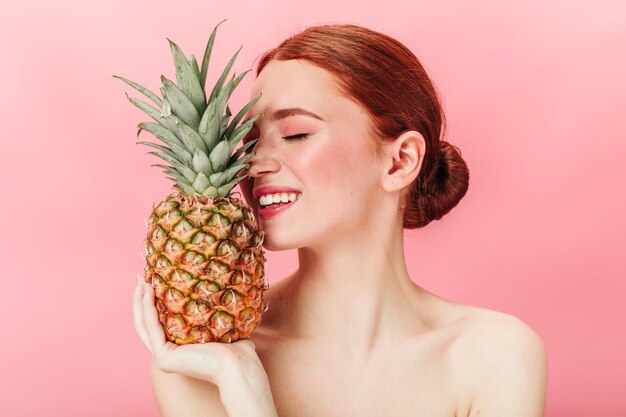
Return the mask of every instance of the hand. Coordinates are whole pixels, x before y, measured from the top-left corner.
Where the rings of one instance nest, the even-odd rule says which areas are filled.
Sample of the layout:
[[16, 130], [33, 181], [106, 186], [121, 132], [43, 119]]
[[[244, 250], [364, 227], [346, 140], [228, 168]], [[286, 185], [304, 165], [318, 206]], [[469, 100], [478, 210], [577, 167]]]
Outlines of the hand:
[[[219, 387], [223, 404], [227, 410], [240, 409], [248, 401], [250, 408], [259, 411], [259, 405], [270, 411], [267, 415], [274, 415], [275, 411], [267, 375], [256, 352], [254, 343], [248, 339], [241, 339], [232, 343], [211, 342], [202, 344], [188, 344], [179, 346], [167, 340], [156, 310], [153, 287], [138, 274], [137, 284], [134, 293], [134, 302], [133, 309], [135, 330], [143, 343], [151, 353], [158, 368], [167, 373], [176, 373], [214, 383]], [[232, 415], [240, 415], [237, 413], [228, 413]], [[246, 401], [246, 395], [251, 399]]]

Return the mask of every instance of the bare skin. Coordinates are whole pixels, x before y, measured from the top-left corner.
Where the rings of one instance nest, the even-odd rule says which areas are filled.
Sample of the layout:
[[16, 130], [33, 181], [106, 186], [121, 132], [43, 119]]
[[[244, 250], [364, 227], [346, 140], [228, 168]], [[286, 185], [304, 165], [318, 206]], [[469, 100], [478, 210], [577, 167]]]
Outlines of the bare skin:
[[[278, 216], [259, 221], [266, 234], [263, 247], [272, 251], [298, 249], [299, 268], [289, 276], [272, 284], [266, 294], [269, 308], [251, 339], [268, 377], [274, 404], [280, 417], [354, 416], [435, 417], [543, 417], [547, 373], [544, 348], [540, 338], [522, 321], [507, 314], [452, 302], [429, 292], [414, 283], [406, 268], [400, 205], [403, 194], [418, 175], [425, 151], [425, 139], [416, 131], [405, 132], [392, 143], [385, 144], [378, 154], [371, 136], [370, 121], [365, 110], [340, 92], [334, 76], [326, 71], [302, 61], [271, 61], [256, 79], [251, 96], [263, 94], [248, 115], [262, 114], [249, 138], [259, 137], [247, 180], [240, 182], [245, 198], [258, 215], [259, 205], [251, 190], [268, 184], [292, 187], [302, 192], [297, 202]], [[157, 368], [152, 375], [157, 397], [175, 412], [184, 403], [192, 415], [220, 416], [218, 391], [207, 383], [161, 373]], [[319, 116], [293, 115], [277, 110], [302, 108]], [[303, 133], [308, 136], [294, 142], [292, 136]]]
[[[380, 343], [365, 356], [360, 355], [356, 348], [326, 341], [321, 342], [285, 335], [281, 328], [281, 318], [289, 309], [289, 285], [293, 285], [293, 275], [271, 286], [266, 297], [274, 308], [266, 313], [260, 326], [251, 338], [255, 343], [257, 352], [269, 377], [273, 398], [280, 417], [346, 416], [443, 417], [490, 416], [489, 410], [510, 410], [510, 415], [542, 416], [545, 403], [543, 379], [545, 372], [540, 342], [529, 328], [515, 317], [499, 312], [452, 302], [415, 286], [413, 296], [415, 316], [404, 324], [408, 330], [386, 343]], [[523, 397], [500, 394], [495, 392], [488, 394], [481, 393], [481, 386], [487, 387], [492, 385], [488, 379], [494, 377], [488, 372], [480, 372], [503, 361], [515, 368], [520, 366], [519, 359], [498, 351], [514, 341], [537, 348], [534, 359], [528, 358], [524, 363], [532, 363], [538, 376], [534, 386], [526, 386]], [[490, 340], [506, 339], [509, 334], [510, 339], [485, 350], [484, 354], [476, 354]], [[515, 385], [510, 381], [499, 381], [512, 390]], [[497, 408], [489, 407], [499, 401], [505, 403]]]
[[264, 320], [264, 324], [253, 336], [258, 353], [268, 374], [275, 403], [280, 416], [430, 416], [467, 416], [469, 402], [460, 377], [454, 377], [454, 361], [452, 357], [462, 326], [462, 321], [467, 319], [468, 309], [453, 305], [416, 289], [413, 297], [421, 299], [424, 310], [429, 312], [428, 317], [415, 316], [402, 324], [407, 327], [404, 332], [376, 342], [369, 348], [359, 351], [359, 346], [346, 345], [329, 340], [315, 341], [302, 338], [286, 336], [280, 330], [280, 318], [288, 309], [289, 279], [279, 282], [269, 300], [285, 303], [275, 309]]

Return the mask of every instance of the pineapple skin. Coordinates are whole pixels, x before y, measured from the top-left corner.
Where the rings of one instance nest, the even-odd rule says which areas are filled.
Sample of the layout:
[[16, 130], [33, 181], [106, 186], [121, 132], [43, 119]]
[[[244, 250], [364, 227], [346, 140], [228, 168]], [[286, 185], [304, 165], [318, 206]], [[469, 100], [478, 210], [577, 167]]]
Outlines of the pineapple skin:
[[263, 294], [268, 288], [264, 272], [265, 255], [262, 246], [264, 232], [259, 230], [251, 208], [239, 199], [231, 197], [215, 198], [196, 194], [186, 195], [178, 190], [154, 206], [148, 222], [148, 233], [145, 241], [146, 255], [145, 280], [155, 288], [156, 306], [167, 340], [180, 345], [192, 343], [222, 342], [230, 343], [249, 336], [261, 322], [262, 314], [269, 308], [263, 300]]

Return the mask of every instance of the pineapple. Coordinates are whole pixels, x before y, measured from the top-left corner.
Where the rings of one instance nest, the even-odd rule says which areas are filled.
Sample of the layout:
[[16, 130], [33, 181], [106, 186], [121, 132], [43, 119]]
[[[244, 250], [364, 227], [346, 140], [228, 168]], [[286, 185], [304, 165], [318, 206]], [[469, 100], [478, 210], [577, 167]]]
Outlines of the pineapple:
[[174, 183], [174, 192], [154, 206], [147, 223], [145, 280], [155, 288], [156, 306], [167, 340], [179, 344], [218, 342], [230, 343], [249, 336], [259, 324], [267, 307], [262, 295], [269, 287], [264, 277], [264, 252], [262, 246], [264, 232], [259, 229], [251, 208], [230, 194], [233, 187], [247, 176], [241, 175], [248, 166], [247, 161], [253, 154], [245, 151], [257, 141], [250, 141], [234, 152], [236, 146], [252, 127], [255, 117], [238, 126], [242, 117], [261, 96], [254, 98], [230, 121], [232, 114], [227, 104], [230, 95], [249, 70], [225, 82], [240, 49], [233, 55], [208, 97], [204, 88], [208, 66], [218, 24], [210, 35], [200, 69], [194, 56], [187, 59], [178, 45], [168, 39], [175, 63], [177, 84], [162, 76], [162, 99], [144, 87], [123, 77], [114, 75], [147, 96], [157, 107], [126, 95], [130, 101], [156, 121], [139, 123], [137, 135], [144, 129], [164, 143], [138, 142], [156, 149], [150, 153], [166, 161], [169, 165], [157, 164]]

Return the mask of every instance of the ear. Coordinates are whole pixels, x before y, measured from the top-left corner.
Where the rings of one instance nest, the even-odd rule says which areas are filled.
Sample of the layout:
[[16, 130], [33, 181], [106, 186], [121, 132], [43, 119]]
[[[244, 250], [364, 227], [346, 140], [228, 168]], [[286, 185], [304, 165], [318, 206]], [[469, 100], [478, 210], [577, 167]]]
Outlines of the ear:
[[383, 165], [384, 169], [382, 182], [382, 186], [385, 191], [391, 192], [401, 190], [410, 185], [417, 177], [419, 173], [425, 153], [426, 145], [424, 137], [418, 131], [407, 131], [397, 137], [395, 141], [390, 143], [386, 143], [382, 145], [382, 153], [384, 157]]

